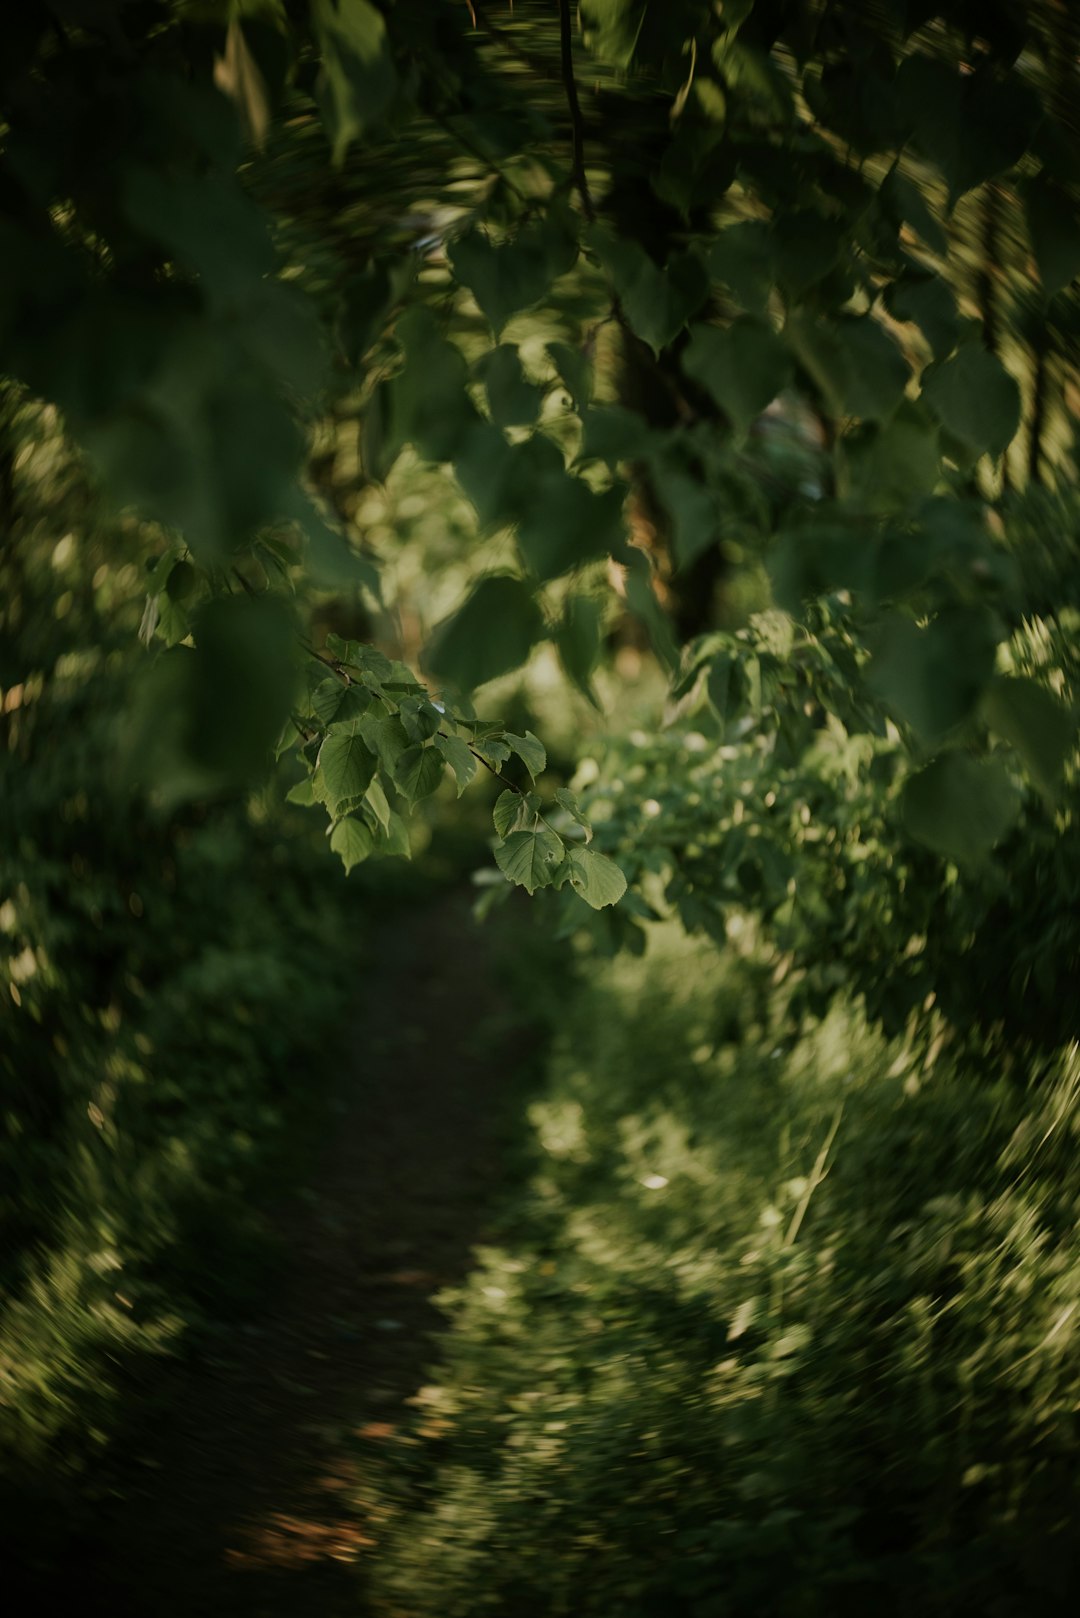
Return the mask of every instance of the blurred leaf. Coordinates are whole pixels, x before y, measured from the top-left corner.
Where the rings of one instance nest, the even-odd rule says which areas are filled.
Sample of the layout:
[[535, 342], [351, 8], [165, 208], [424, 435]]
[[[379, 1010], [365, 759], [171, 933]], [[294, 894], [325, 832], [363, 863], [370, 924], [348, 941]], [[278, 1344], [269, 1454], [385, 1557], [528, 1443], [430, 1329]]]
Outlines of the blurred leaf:
[[457, 238], [449, 247], [449, 257], [457, 280], [469, 289], [498, 336], [511, 316], [540, 302], [556, 279], [573, 267], [579, 252], [563, 217], [550, 214], [535, 223], [524, 225], [513, 239], [497, 245], [476, 228]]
[[949, 360], [928, 369], [922, 380], [922, 396], [949, 434], [975, 459], [984, 454], [999, 456], [1012, 440], [1020, 424], [1020, 393], [1016, 382], [996, 357], [976, 341], [969, 341]]
[[367, 0], [311, 0], [312, 24], [322, 57], [317, 93], [335, 161], [340, 164], [350, 143], [376, 124], [386, 111], [396, 92], [396, 73], [381, 12]]
[[544, 630], [543, 618], [528, 586], [519, 579], [500, 574], [482, 579], [461, 608], [435, 631], [425, 658], [430, 669], [440, 678], [468, 691], [521, 665]]
[[738, 432], [744, 433], [787, 384], [791, 373], [791, 359], [783, 342], [768, 324], [750, 317], [741, 317], [724, 330], [704, 325], [693, 326], [682, 360], [684, 371], [708, 391], [725, 412]]
[[589, 228], [586, 241], [610, 275], [624, 312], [634, 332], [656, 351], [668, 345], [705, 302], [709, 289], [708, 275], [703, 261], [693, 250], [674, 255], [663, 269], [657, 266], [638, 243], [616, 236], [604, 226], [596, 225]]
[[527, 426], [535, 423], [540, 407], [540, 390], [525, 378], [517, 346], [501, 344], [478, 362], [477, 371], [483, 381], [493, 420], [498, 427]]
[[885, 294], [886, 307], [895, 320], [914, 323], [921, 329], [935, 357], [940, 360], [946, 358], [956, 346], [960, 333], [960, 323], [955, 299], [946, 282], [941, 276], [907, 278], [891, 283]]
[[981, 859], [1007, 833], [1019, 813], [1021, 798], [1006, 771], [996, 762], [950, 751], [907, 780], [901, 798], [904, 822], [911, 836], [958, 865]]
[[412, 443], [420, 456], [435, 463], [452, 460], [470, 427], [481, 421], [467, 393], [468, 368], [461, 352], [439, 332], [434, 318], [428, 309], [417, 306], [406, 311], [397, 323], [396, 334], [406, 353], [404, 366], [388, 383], [386, 404], [385, 453], [388, 465], [406, 443]]
[[567, 597], [555, 633], [555, 641], [559, 656], [566, 673], [591, 701], [596, 705], [596, 698], [592, 690], [591, 677], [600, 655], [603, 611], [599, 602], [592, 597], [575, 594]]
[[990, 727], [1018, 751], [1040, 791], [1052, 796], [1059, 785], [1065, 762], [1077, 746], [1077, 728], [1075, 718], [1058, 698], [1030, 678], [1000, 677], [991, 682], [984, 698], [984, 713]]
[[868, 424], [841, 439], [839, 458], [846, 490], [871, 511], [901, 510], [933, 491], [941, 475], [940, 455], [937, 428], [921, 403], [904, 400], [890, 421], [882, 425]]
[[570, 394], [575, 408], [580, 415], [592, 396], [593, 366], [586, 352], [581, 349], [559, 342], [547, 343], [547, 350], [555, 366], [557, 373]]
[[879, 632], [867, 676], [868, 683], [897, 716], [930, 741], [937, 741], [949, 730], [970, 716], [992, 677], [998, 636], [992, 617], [982, 608], [951, 607], [942, 612], [924, 629], [899, 611], [889, 616]]
[[764, 314], [775, 277], [772, 256], [772, 236], [765, 221], [752, 220], [738, 223], [719, 230], [709, 248], [708, 268], [712, 279], [722, 282], [729, 288], [743, 308], [753, 313]]
[[1044, 296], [1048, 298], [1070, 285], [1080, 274], [1080, 221], [1075, 200], [1069, 193], [1041, 175], [1025, 188], [1023, 194], [1024, 208]]

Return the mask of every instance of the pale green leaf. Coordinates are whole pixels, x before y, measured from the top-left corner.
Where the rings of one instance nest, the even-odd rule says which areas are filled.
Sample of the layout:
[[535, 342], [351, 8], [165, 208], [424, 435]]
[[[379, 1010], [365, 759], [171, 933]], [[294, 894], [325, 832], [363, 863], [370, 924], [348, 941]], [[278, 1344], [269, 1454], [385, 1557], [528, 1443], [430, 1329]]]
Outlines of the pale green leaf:
[[326, 789], [326, 802], [332, 813], [336, 812], [339, 806], [348, 801], [362, 799], [372, 779], [377, 763], [376, 757], [360, 734], [344, 732], [329, 735], [323, 743], [318, 755], [318, 768]]
[[361, 821], [347, 816], [336, 823], [330, 832], [330, 847], [341, 857], [347, 875], [355, 865], [367, 859], [374, 847], [374, 840], [370, 831]]
[[593, 908], [598, 910], [617, 903], [626, 891], [626, 877], [614, 861], [588, 848], [574, 847], [569, 850], [570, 882], [575, 891]]
[[531, 895], [538, 887], [551, 884], [564, 858], [564, 846], [560, 837], [541, 822], [534, 830], [512, 831], [505, 840], [496, 846], [495, 857], [500, 868], [511, 881], [526, 888]]

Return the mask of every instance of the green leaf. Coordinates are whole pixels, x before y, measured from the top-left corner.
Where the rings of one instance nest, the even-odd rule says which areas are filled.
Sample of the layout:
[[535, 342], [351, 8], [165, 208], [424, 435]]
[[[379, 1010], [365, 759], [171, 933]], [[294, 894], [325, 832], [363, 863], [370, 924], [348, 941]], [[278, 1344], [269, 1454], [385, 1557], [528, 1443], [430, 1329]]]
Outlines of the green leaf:
[[479, 424], [480, 418], [467, 393], [468, 368], [462, 353], [441, 334], [429, 309], [413, 306], [397, 322], [396, 334], [404, 349], [406, 363], [387, 385], [384, 455], [388, 465], [406, 444], [411, 443], [422, 458], [436, 463], [452, 460], [462, 445], [470, 428]]
[[1041, 114], [1037, 97], [1014, 73], [998, 79], [989, 68], [961, 75], [957, 65], [917, 52], [903, 60], [895, 79], [900, 100], [921, 151], [939, 167], [949, 186], [951, 202], [980, 183], [1011, 168], [1023, 154]]
[[347, 875], [354, 866], [368, 858], [374, 847], [374, 840], [371, 831], [360, 821], [350, 816], [339, 820], [330, 831], [330, 847], [341, 857]]
[[523, 664], [544, 629], [543, 618], [529, 588], [520, 580], [504, 574], [483, 578], [461, 608], [436, 630], [427, 653], [427, 664], [436, 676], [468, 691]]
[[534, 781], [546, 768], [546, 752], [542, 743], [532, 732], [527, 730], [522, 737], [509, 732], [504, 733], [505, 739], [513, 751], [521, 759]]
[[392, 775], [397, 761], [409, 745], [409, 738], [399, 718], [380, 707], [374, 707], [359, 720], [359, 731], [370, 749], [376, 754], [383, 769]]
[[286, 802], [303, 807], [311, 807], [316, 803], [311, 776], [305, 776], [302, 780], [293, 785], [286, 794]]
[[433, 742], [453, 771], [456, 779], [459, 797], [475, 776], [478, 768], [477, 761], [467, 744], [460, 738], [452, 736], [436, 735]]
[[588, 355], [581, 349], [559, 342], [550, 342], [546, 346], [557, 373], [570, 395], [575, 409], [580, 414], [592, 396], [593, 376], [593, 367]]
[[956, 346], [960, 333], [960, 324], [955, 299], [945, 280], [938, 276], [906, 278], [891, 284], [885, 294], [886, 307], [896, 321], [914, 323], [920, 328], [935, 357], [940, 360], [946, 358]]
[[557, 802], [586, 833], [586, 843], [591, 842], [593, 833], [591, 823], [583, 813], [576, 795], [568, 789], [560, 787], [556, 789], [555, 796]]
[[704, 263], [693, 251], [673, 255], [664, 268], [657, 266], [638, 243], [617, 237], [605, 227], [591, 226], [586, 240], [610, 275], [628, 321], [635, 332], [657, 352], [668, 345], [705, 302], [709, 289], [709, 279]]
[[626, 892], [627, 884], [625, 876], [617, 864], [609, 858], [590, 849], [575, 846], [569, 850], [570, 882], [575, 891], [593, 908], [598, 910], [617, 903]]
[[344, 682], [339, 678], [331, 676], [319, 684], [312, 694], [312, 707], [316, 716], [324, 727], [358, 718], [367, 711], [372, 699], [368, 690]]
[[908, 779], [903, 790], [901, 802], [905, 825], [911, 836], [958, 865], [979, 860], [1007, 833], [1019, 813], [1021, 798], [1005, 769], [993, 760], [977, 759], [958, 752], [948, 752]]
[[800, 363], [819, 387], [830, 411], [836, 417], [854, 416], [871, 421], [888, 420], [900, 403], [911, 372], [899, 349], [880, 322], [871, 315], [841, 317], [834, 321], [822, 320], [806, 312], [797, 312], [789, 321], [784, 333]]
[[568, 676], [596, 706], [596, 699], [591, 683], [591, 677], [600, 655], [603, 610], [599, 602], [590, 596], [572, 595], [566, 599], [561, 617], [556, 628], [555, 641], [560, 660]]
[[549, 214], [539, 221], [523, 226], [512, 240], [497, 245], [476, 228], [455, 239], [447, 252], [457, 281], [469, 289], [498, 336], [511, 316], [542, 301], [555, 279], [572, 268], [579, 252], [565, 218]]
[[514, 499], [518, 544], [529, 570], [542, 580], [554, 578], [571, 568], [602, 557], [620, 544], [624, 536], [623, 507], [625, 491], [622, 483], [602, 492], [594, 492], [587, 483], [566, 468], [560, 449], [540, 433], [516, 448]]
[[712, 326], [700, 325], [692, 327], [689, 344], [682, 358], [683, 370], [708, 391], [725, 412], [738, 432], [744, 433], [787, 384], [791, 373], [791, 358], [783, 342], [766, 322], [742, 316], [724, 331]]
[[341, 804], [362, 799], [373, 777], [377, 764], [376, 756], [369, 748], [361, 734], [355, 731], [330, 734], [319, 749], [317, 766], [325, 784], [327, 805], [333, 813]]
[[407, 734], [412, 741], [422, 742], [431, 738], [439, 731], [444, 716], [426, 695], [409, 695], [400, 699], [398, 710], [398, 716]]
[[312, 22], [323, 60], [316, 91], [336, 162], [341, 161], [349, 144], [379, 120], [396, 92], [396, 76], [382, 13], [368, 0], [312, 0]]
[[879, 634], [867, 676], [868, 684], [897, 716], [933, 742], [971, 714], [992, 677], [998, 636], [992, 617], [982, 608], [952, 607], [940, 613], [926, 628], [920, 628], [908, 615], [892, 613]]
[[535, 423], [540, 407], [540, 390], [526, 379], [521, 363], [518, 349], [515, 345], [500, 344], [477, 363], [477, 372], [483, 381], [493, 421], [498, 427], [527, 426]]
[[1023, 201], [1030, 235], [1044, 295], [1048, 298], [1072, 283], [1080, 273], [1080, 222], [1074, 200], [1067, 192], [1041, 175], [1025, 189]]
[[1065, 762], [1077, 746], [1077, 727], [1074, 717], [1059, 699], [1032, 679], [1020, 677], [1000, 677], [992, 681], [986, 693], [983, 710], [989, 726], [1017, 750], [1039, 789], [1047, 795], [1053, 795], [1059, 785]]
[[369, 807], [379, 825], [385, 834], [390, 832], [390, 818], [392, 813], [383, 786], [377, 774], [369, 785], [365, 799], [365, 805]]
[[744, 309], [762, 315], [766, 310], [775, 275], [772, 259], [772, 237], [765, 221], [742, 221], [721, 230], [711, 243], [708, 265], [711, 278], [727, 286]]
[[407, 826], [401, 816], [395, 811], [391, 809], [387, 828], [384, 838], [380, 841], [378, 852], [410, 859], [411, 851]]
[[648, 8], [648, 0], [581, 0], [581, 12], [587, 48], [600, 59], [623, 69], [629, 65], [634, 55]]
[[1016, 382], [996, 357], [976, 341], [969, 341], [950, 359], [929, 369], [923, 376], [922, 397], [952, 438], [975, 460], [985, 453], [997, 457], [1008, 447], [1020, 424], [1020, 392]]
[[531, 895], [537, 888], [551, 883], [563, 861], [565, 849], [561, 839], [542, 822], [533, 830], [513, 831], [495, 849], [495, 860], [510, 881], [525, 887]]
[[617, 404], [592, 406], [581, 414], [583, 432], [579, 460], [601, 459], [614, 468], [619, 462], [636, 459], [645, 451], [653, 435], [648, 423], [638, 412]]
[[297, 680], [293, 615], [279, 598], [244, 598], [213, 599], [193, 617], [196, 648], [171, 665], [184, 677], [176, 701], [184, 719], [184, 749], [191, 762], [224, 781], [239, 781], [257, 772], [268, 761], [293, 701]]
[[445, 766], [443, 757], [434, 746], [420, 744], [409, 747], [401, 754], [394, 767], [394, 781], [413, 802], [417, 802], [433, 793], [440, 783]]
[[512, 831], [523, 827], [527, 821], [534, 821], [539, 811], [539, 799], [533, 794], [523, 794], [508, 788], [499, 795], [493, 809], [493, 820], [497, 833], [504, 838]]
[[919, 186], [910, 178], [900, 172], [898, 165], [894, 164], [880, 187], [879, 198], [883, 211], [897, 229], [905, 222], [918, 234], [933, 253], [943, 256], [948, 253], [949, 239], [944, 226], [931, 209]]
[[867, 510], [875, 512], [902, 510], [933, 491], [941, 476], [938, 429], [920, 402], [904, 401], [886, 424], [869, 424], [842, 438], [839, 449], [841, 491], [857, 498]]

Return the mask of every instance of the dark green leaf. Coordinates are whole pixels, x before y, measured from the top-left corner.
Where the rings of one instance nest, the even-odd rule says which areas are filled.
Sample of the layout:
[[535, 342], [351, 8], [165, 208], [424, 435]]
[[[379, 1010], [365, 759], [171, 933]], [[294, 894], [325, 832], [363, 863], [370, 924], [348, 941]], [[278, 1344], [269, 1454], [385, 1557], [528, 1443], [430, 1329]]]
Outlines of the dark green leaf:
[[948, 752], [906, 781], [902, 796], [903, 819], [911, 836], [958, 865], [981, 859], [1009, 831], [1020, 809], [1020, 796], [1007, 772], [994, 760], [976, 759], [960, 752]]
[[458, 737], [438, 735], [434, 738], [435, 745], [453, 771], [457, 782], [459, 797], [475, 776], [478, 768], [477, 761], [466, 743]]
[[900, 613], [892, 614], [880, 631], [868, 673], [868, 682], [900, 719], [913, 726], [926, 740], [935, 741], [972, 714], [992, 675], [998, 635], [992, 618], [982, 609], [955, 607], [942, 612], [925, 628], [918, 627], [912, 619]]
[[468, 691], [522, 664], [543, 632], [543, 619], [529, 588], [519, 579], [498, 574], [481, 580], [462, 607], [436, 630], [427, 654], [428, 665], [438, 677]]
[[996, 457], [1005, 450], [1017, 431], [1020, 421], [1020, 394], [1017, 384], [998, 359], [978, 342], [969, 341], [950, 359], [929, 369], [923, 376], [922, 396], [950, 436], [960, 444], [973, 460], [986, 453]]
[[312, 0], [312, 21], [323, 58], [317, 91], [336, 162], [341, 161], [350, 142], [364, 133], [384, 114], [396, 90], [396, 75], [382, 13], [367, 0]]
[[526, 730], [524, 736], [519, 736], [509, 732], [504, 732], [505, 740], [512, 750], [523, 762], [531, 777], [535, 780], [546, 768], [546, 752], [541, 741], [530, 731]]
[[987, 721], [993, 730], [1016, 748], [1036, 784], [1044, 793], [1053, 794], [1059, 785], [1065, 762], [1077, 746], [1077, 726], [1073, 716], [1059, 699], [1031, 678], [1000, 677], [992, 681], [986, 693], [984, 711]]
[[791, 359], [783, 342], [768, 324], [751, 317], [741, 317], [725, 330], [703, 324], [692, 328], [689, 344], [682, 359], [684, 371], [708, 391], [725, 412], [738, 432], [744, 433], [787, 384], [791, 371]]
[[594, 226], [589, 230], [588, 243], [610, 275], [628, 321], [636, 334], [657, 351], [668, 345], [705, 302], [710, 287], [704, 262], [692, 251], [673, 256], [664, 268], [657, 266], [638, 243], [617, 237], [604, 227]]
[[414, 803], [432, 794], [440, 783], [444, 769], [444, 759], [436, 747], [422, 744], [410, 746], [399, 757], [394, 767], [394, 781]]
[[493, 420], [498, 427], [526, 426], [534, 423], [539, 412], [540, 390], [527, 380], [521, 365], [518, 348], [514, 345], [501, 344], [482, 358], [477, 367], [478, 373], [483, 380]]

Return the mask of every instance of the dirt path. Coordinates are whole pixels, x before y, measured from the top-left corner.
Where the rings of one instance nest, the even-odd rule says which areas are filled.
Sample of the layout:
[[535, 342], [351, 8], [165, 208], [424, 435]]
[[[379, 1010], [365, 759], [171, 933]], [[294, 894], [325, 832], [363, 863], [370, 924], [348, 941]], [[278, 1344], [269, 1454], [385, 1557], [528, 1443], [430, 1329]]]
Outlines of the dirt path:
[[467, 1270], [471, 1246], [485, 1238], [484, 1213], [504, 1174], [508, 1075], [520, 1061], [522, 1036], [495, 987], [489, 958], [493, 942], [473, 927], [466, 902], [457, 897], [395, 921], [380, 944], [380, 961], [360, 993], [333, 1136], [309, 1183], [279, 1213], [289, 1256], [278, 1290], [261, 1317], [231, 1333], [219, 1355], [176, 1370], [172, 1415], [135, 1461], [91, 1570], [92, 1610], [140, 1618], [360, 1618], [363, 1604], [357, 1567], [371, 1541], [351, 1502], [357, 1448], [392, 1442], [432, 1356], [430, 1334], [440, 1322], [429, 1295]]

